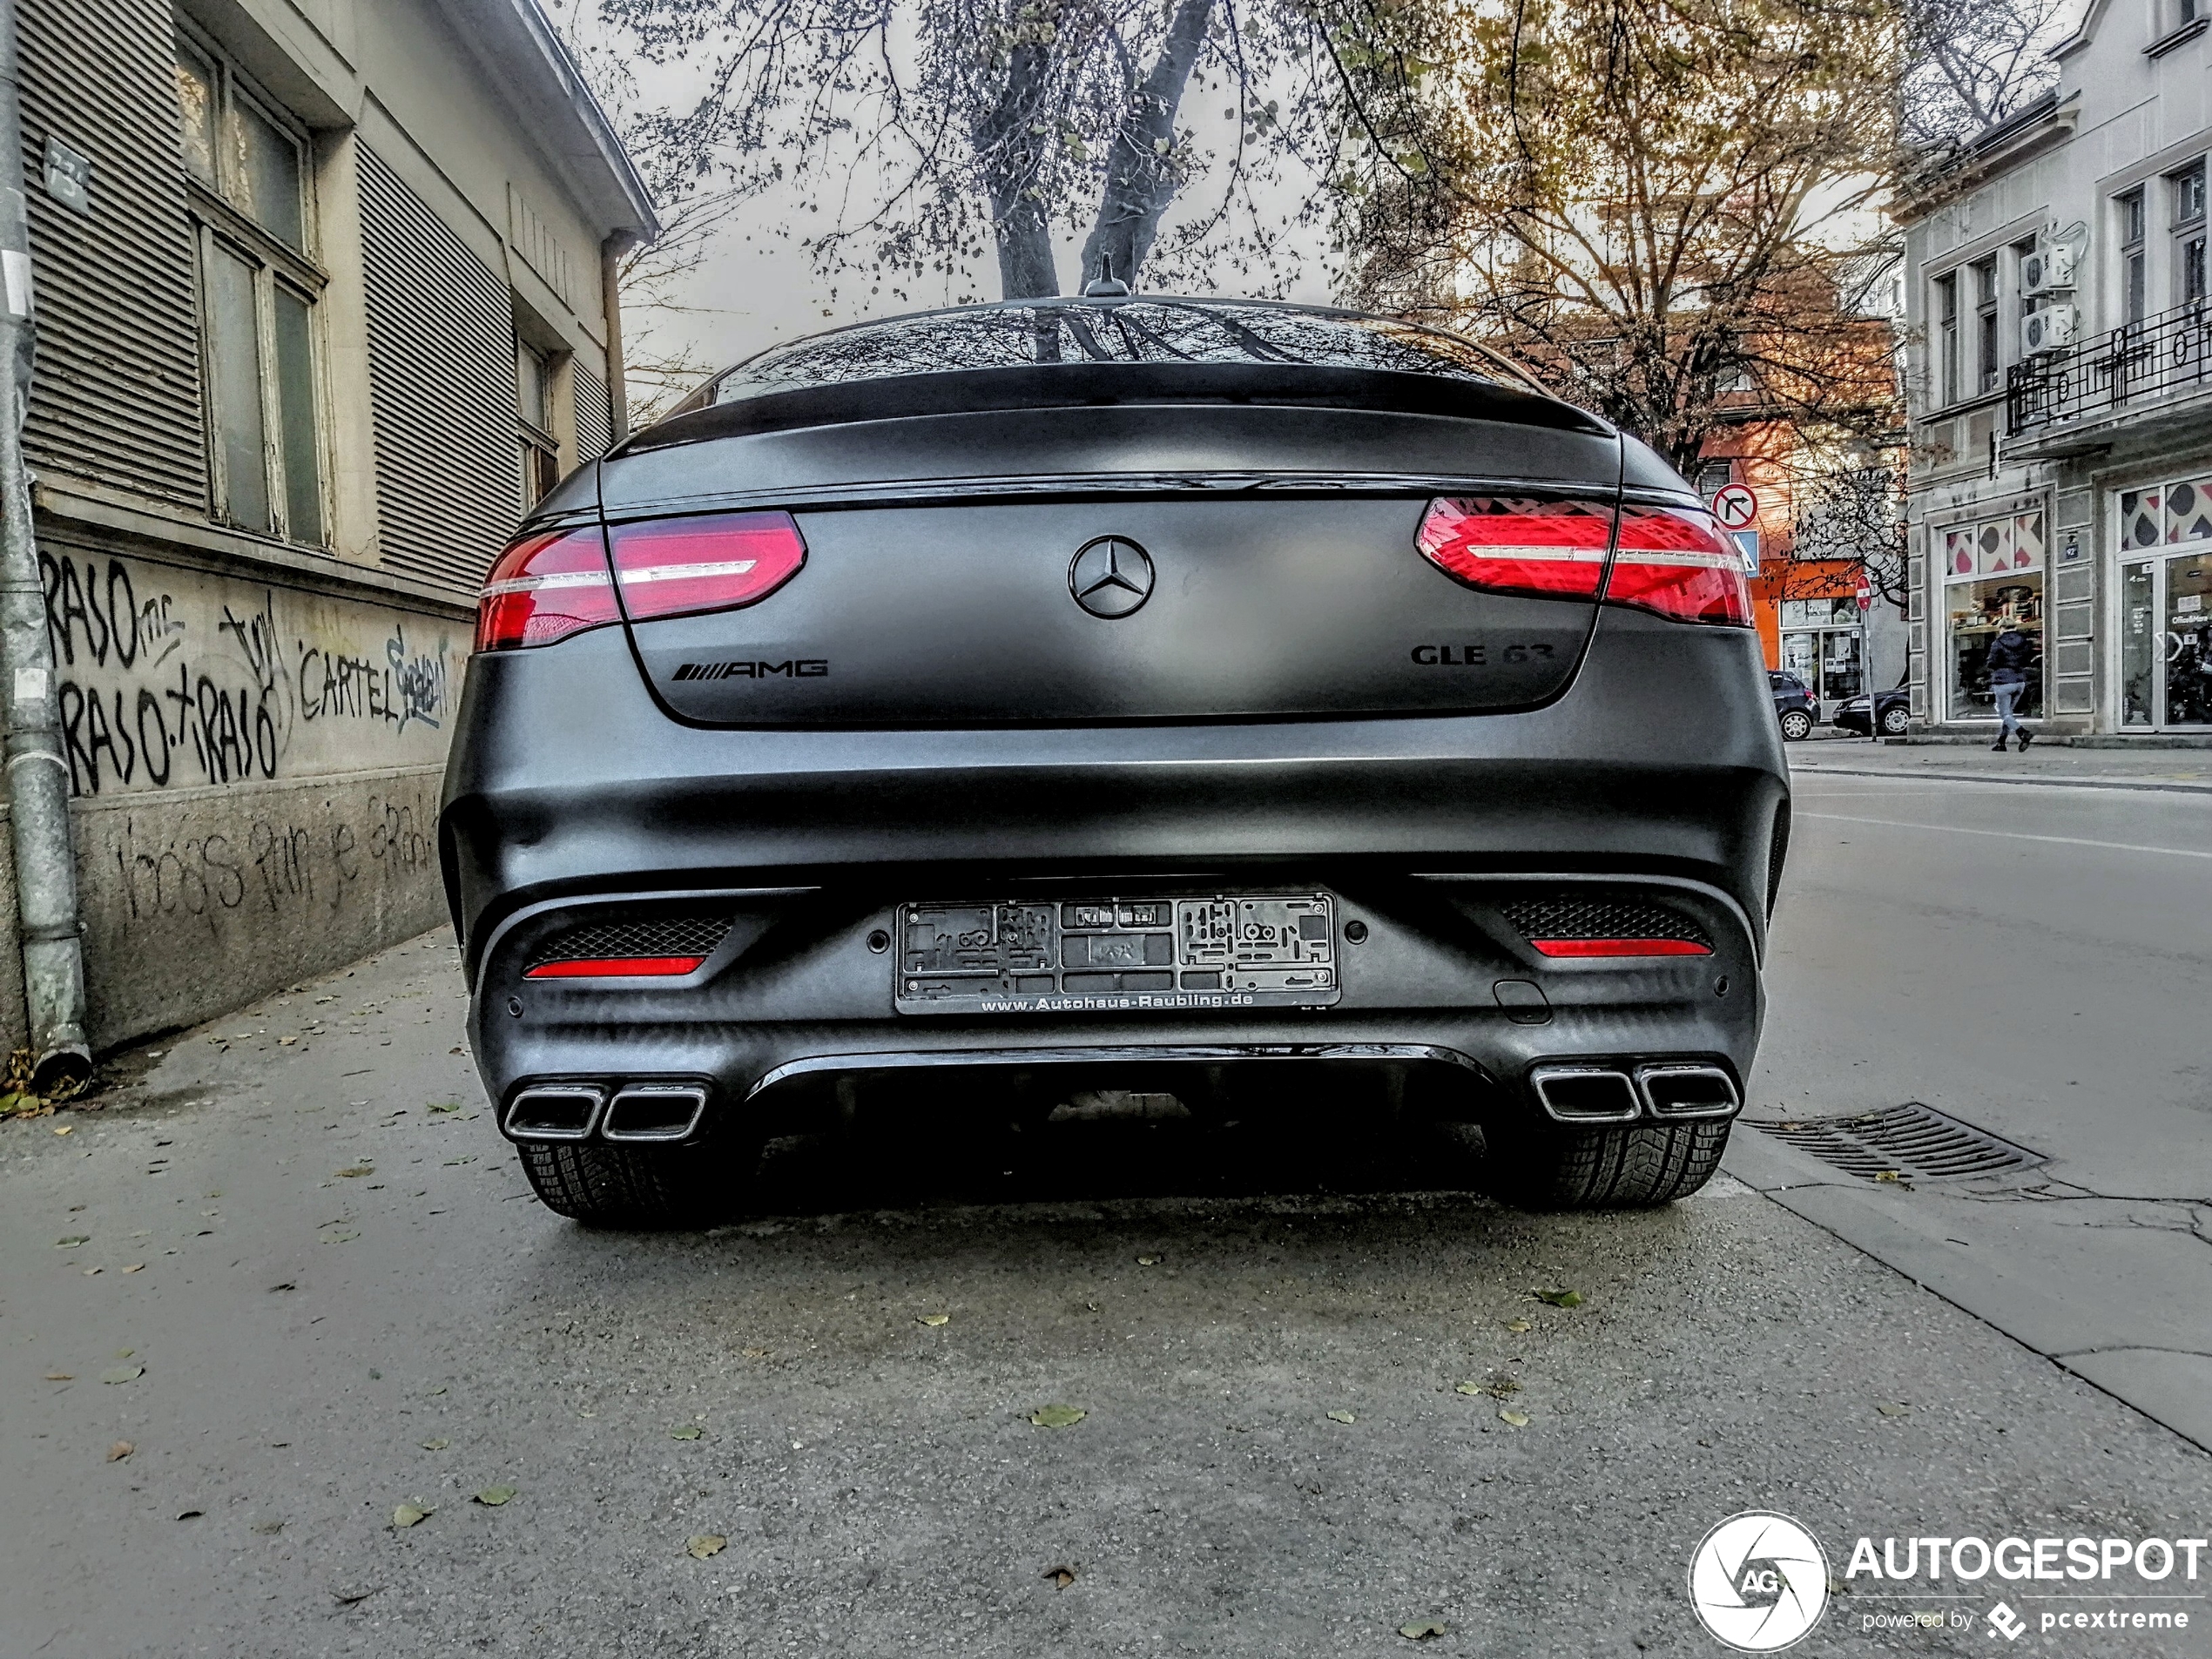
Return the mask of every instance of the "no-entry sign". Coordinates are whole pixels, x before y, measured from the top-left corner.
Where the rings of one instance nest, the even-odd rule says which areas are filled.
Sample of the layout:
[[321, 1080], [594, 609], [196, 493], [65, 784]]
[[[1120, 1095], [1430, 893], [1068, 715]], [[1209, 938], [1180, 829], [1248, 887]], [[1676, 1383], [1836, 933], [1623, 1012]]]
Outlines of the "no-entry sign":
[[1749, 528], [1757, 516], [1759, 503], [1754, 490], [1741, 483], [1730, 483], [1721, 488], [1711, 499], [1712, 510], [1723, 527], [1733, 530]]

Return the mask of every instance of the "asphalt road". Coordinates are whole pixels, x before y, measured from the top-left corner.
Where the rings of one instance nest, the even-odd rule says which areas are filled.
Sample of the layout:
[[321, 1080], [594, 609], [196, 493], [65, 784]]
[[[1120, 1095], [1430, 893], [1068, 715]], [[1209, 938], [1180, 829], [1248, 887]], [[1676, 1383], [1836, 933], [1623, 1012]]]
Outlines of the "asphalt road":
[[[1037, 1145], [979, 1130], [923, 1157], [887, 1137], [779, 1145], [751, 1219], [708, 1234], [626, 1238], [581, 1231], [534, 1205], [457, 1053], [462, 1000], [442, 934], [184, 1036], [94, 1111], [0, 1126], [0, 1515], [7, 1516], [0, 1655], [68, 1655], [1384, 1654], [1413, 1650], [1400, 1625], [1441, 1622], [1440, 1653], [1718, 1655], [1686, 1605], [1685, 1562], [1709, 1527], [1746, 1507], [1794, 1514], [1842, 1561], [1859, 1534], [2202, 1535], [2212, 1461], [2114, 1362], [2203, 1363], [2207, 1086], [2201, 1063], [2209, 860], [2202, 799], [1835, 777], [1804, 782], [1799, 855], [1776, 928], [1773, 1024], [1754, 1109], [1791, 1121], [1918, 1098], [2015, 1139], [2051, 1160], [1985, 1190], [1856, 1181], [1742, 1130], [1730, 1177], [1664, 1212], [1530, 1217], [1467, 1196], [1462, 1153], [1317, 1111], [1212, 1135], [1173, 1117], [1058, 1123]], [[1985, 1596], [1887, 1602], [1862, 1577], [1797, 1652], [1988, 1653]], [[2212, 1612], [2189, 1634], [2024, 1639], [2021, 1652], [2212, 1653]], [[1964, 1607], [1964, 1631], [1863, 1630], [1870, 1613]], [[2033, 1289], [2054, 1326], [2024, 1345], [2003, 1295]], [[1028, 1420], [1048, 1404], [1086, 1413], [1063, 1428]]]

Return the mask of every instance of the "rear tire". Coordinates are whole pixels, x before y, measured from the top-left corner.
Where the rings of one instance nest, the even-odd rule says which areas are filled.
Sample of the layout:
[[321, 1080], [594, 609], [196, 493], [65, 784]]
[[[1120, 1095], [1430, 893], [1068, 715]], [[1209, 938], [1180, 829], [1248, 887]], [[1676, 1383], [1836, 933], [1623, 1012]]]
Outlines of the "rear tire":
[[1813, 728], [1813, 720], [1805, 711], [1793, 709], [1784, 711], [1779, 718], [1783, 735], [1786, 740], [1803, 740], [1809, 737]]
[[1910, 721], [1909, 711], [1902, 706], [1893, 705], [1883, 712], [1880, 723], [1881, 731], [1885, 735], [1895, 737], [1906, 735], [1909, 730]]
[[1686, 1196], [1702, 1188], [1717, 1169], [1730, 1134], [1729, 1122], [1651, 1123], [1576, 1128], [1546, 1122], [1492, 1131], [1489, 1184], [1494, 1197], [1523, 1208], [1652, 1208]]
[[751, 1158], [741, 1160], [723, 1149], [576, 1143], [518, 1146], [523, 1169], [539, 1200], [555, 1212], [590, 1226], [638, 1230], [685, 1229], [708, 1225], [731, 1213], [738, 1203], [740, 1182], [750, 1172]]

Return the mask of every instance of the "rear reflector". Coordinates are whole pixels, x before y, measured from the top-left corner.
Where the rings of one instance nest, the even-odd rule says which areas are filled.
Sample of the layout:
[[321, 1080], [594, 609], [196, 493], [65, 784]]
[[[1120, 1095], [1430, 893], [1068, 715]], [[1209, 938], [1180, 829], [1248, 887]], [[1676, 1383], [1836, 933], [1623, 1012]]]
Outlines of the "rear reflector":
[[568, 959], [539, 963], [527, 969], [523, 977], [534, 979], [562, 977], [648, 977], [678, 976], [692, 973], [705, 961], [705, 955], [648, 957], [643, 956]]
[[1541, 954], [1558, 958], [1595, 958], [1699, 955], [1711, 954], [1711, 947], [1694, 941], [1664, 938], [1613, 938], [1609, 939], [1533, 939], [1529, 942]]
[[581, 631], [619, 621], [625, 610], [633, 622], [742, 607], [764, 598], [795, 575], [805, 562], [806, 548], [794, 521], [785, 512], [700, 516], [532, 535], [517, 541], [500, 558], [481, 591], [476, 649], [486, 651], [546, 645]]
[[1467, 496], [1432, 501], [1416, 538], [1421, 554], [1447, 573], [1481, 590], [1546, 597], [1602, 598], [1684, 621], [1749, 626], [1751, 612], [1741, 556], [1709, 514], [1696, 509], [1630, 505], [1619, 514], [1617, 549], [1614, 548], [1615, 513], [1601, 502]]
[[804, 563], [806, 550], [794, 521], [787, 512], [759, 512], [654, 521], [615, 526], [609, 537], [624, 605], [632, 622], [741, 607], [763, 599], [793, 577]]

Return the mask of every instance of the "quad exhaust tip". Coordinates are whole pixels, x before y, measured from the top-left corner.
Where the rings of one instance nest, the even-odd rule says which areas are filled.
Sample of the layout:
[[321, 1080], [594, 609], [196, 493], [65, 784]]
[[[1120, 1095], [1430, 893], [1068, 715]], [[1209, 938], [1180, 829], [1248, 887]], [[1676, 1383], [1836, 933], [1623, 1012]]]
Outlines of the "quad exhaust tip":
[[699, 1084], [632, 1084], [622, 1089], [608, 1104], [599, 1131], [605, 1140], [620, 1143], [676, 1142], [691, 1137], [703, 1116], [707, 1103], [707, 1090]]
[[1541, 1066], [1530, 1073], [1530, 1087], [1539, 1104], [1554, 1122], [1576, 1124], [1628, 1123], [1646, 1116], [1665, 1121], [1731, 1118], [1740, 1109], [1741, 1098], [1730, 1074], [1716, 1065], [1683, 1062], [1653, 1062], [1635, 1064], [1632, 1070], [1604, 1064]]
[[597, 1127], [606, 1099], [604, 1091], [596, 1086], [581, 1084], [538, 1085], [517, 1092], [507, 1112], [502, 1129], [510, 1139], [529, 1142], [578, 1142], [590, 1139]]

